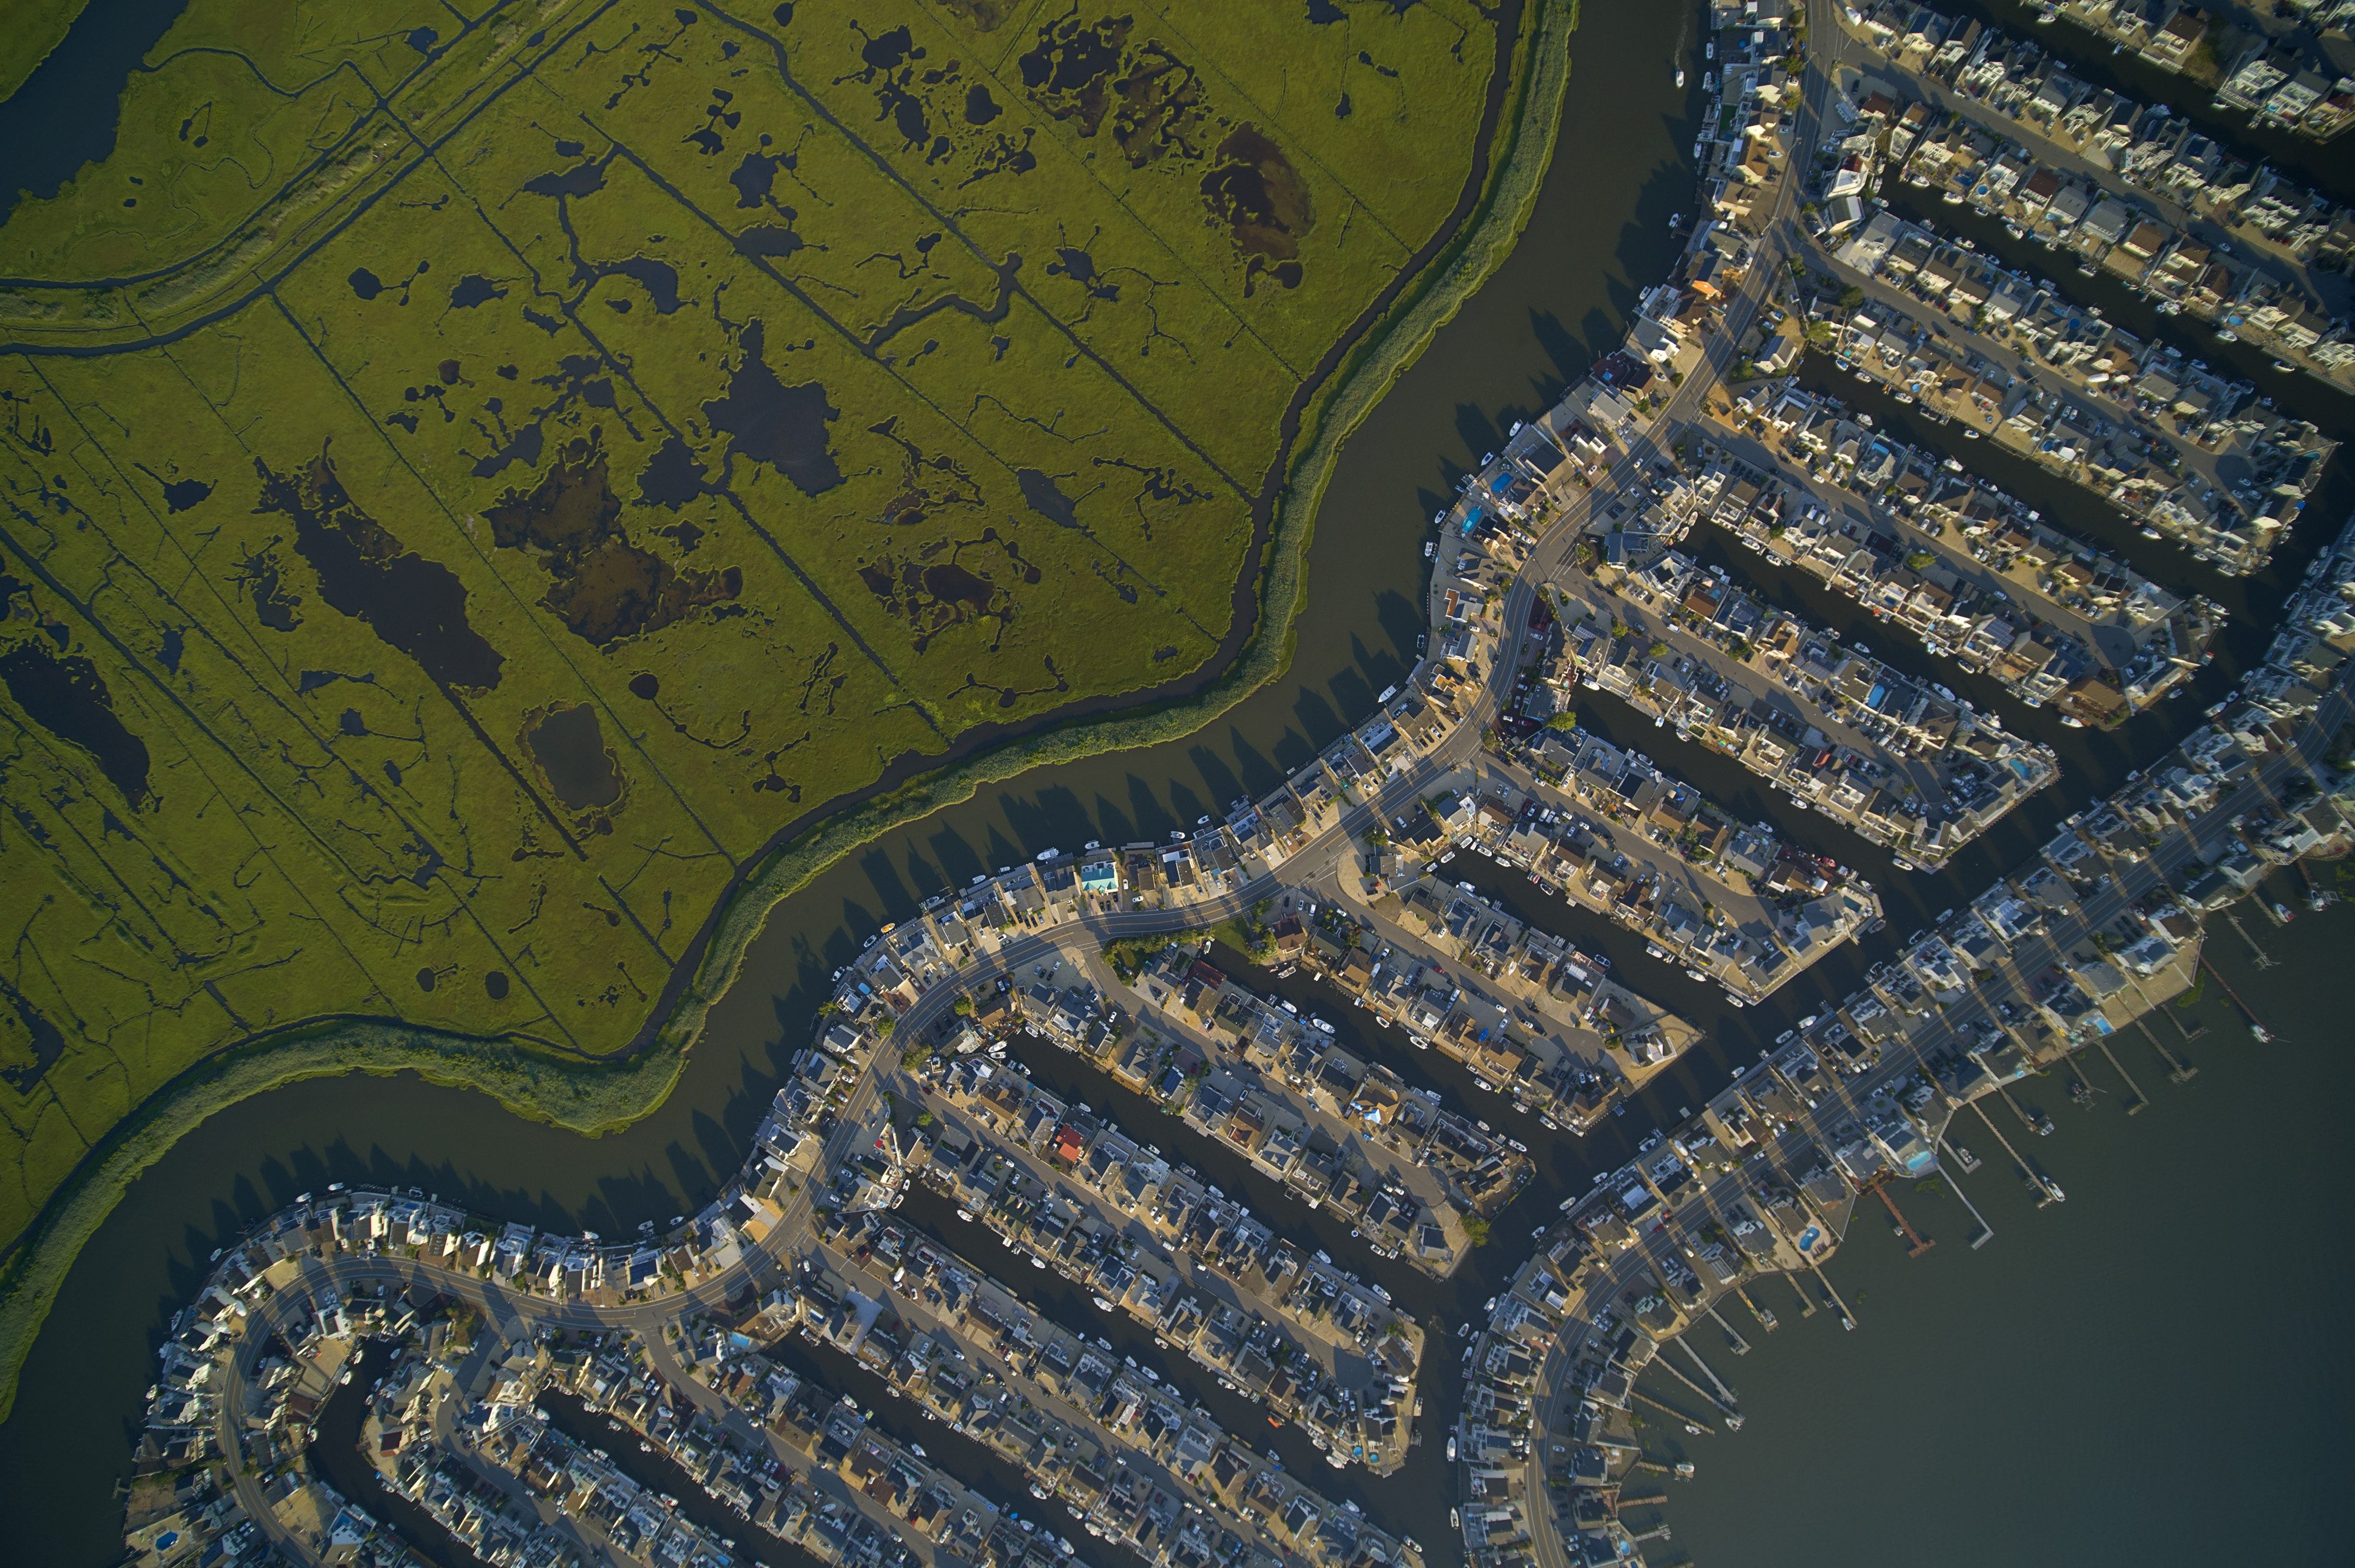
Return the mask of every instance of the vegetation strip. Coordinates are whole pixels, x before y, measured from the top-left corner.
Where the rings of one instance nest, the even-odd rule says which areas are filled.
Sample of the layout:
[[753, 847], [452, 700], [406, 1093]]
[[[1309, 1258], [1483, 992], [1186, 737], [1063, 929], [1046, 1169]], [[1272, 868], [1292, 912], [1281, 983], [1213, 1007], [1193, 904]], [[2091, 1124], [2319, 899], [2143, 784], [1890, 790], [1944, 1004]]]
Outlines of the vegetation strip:
[[1309, 414], [1316, 429], [1277, 506], [1261, 629], [1229, 672], [1196, 697], [1152, 711], [1056, 729], [907, 784], [781, 848], [741, 887], [716, 925], [702, 966], [648, 1048], [623, 1061], [590, 1064], [508, 1039], [481, 1040], [375, 1022], [332, 1023], [254, 1041], [198, 1063], [117, 1126], [58, 1192], [0, 1271], [0, 1421], [12, 1409], [19, 1370], [74, 1258], [135, 1179], [204, 1118], [252, 1095], [304, 1079], [344, 1073], [414, 1072], [438, 1084], [485, 1092], [515, 1114], [592, 1136], [618, 1130], [654, 1110], [668, 1094], [711, 1006], [733, 981], [770, 909], [872, 838], [1036, 768], [1179, 738], [1206, 727], [1289, 667], [1316, 512], [1348, 436], [1508, 254], [1532, 212], [1553, 155], [1570, 79], [1569, 37], [1578, 23], [1578, 5], [1542, 5], [1517, 55], [1499, 157], [1461, 240], [1433, 260], [1428, 287], [1403, 290], [1391, 315], [1344, 368], [1336, 390]]

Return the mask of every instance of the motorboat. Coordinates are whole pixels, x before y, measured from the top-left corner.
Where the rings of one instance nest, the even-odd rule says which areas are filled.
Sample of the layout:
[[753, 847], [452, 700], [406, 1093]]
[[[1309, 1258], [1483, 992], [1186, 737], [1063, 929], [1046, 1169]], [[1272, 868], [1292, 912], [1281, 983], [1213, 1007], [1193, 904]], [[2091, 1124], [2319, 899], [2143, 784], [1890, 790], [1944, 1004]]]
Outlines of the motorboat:
[[1687, 80], [1687, 72], [1681, 68], [1678, 68], [1674, 73], [1675, 86], [1679, 90], [1685, 89]]

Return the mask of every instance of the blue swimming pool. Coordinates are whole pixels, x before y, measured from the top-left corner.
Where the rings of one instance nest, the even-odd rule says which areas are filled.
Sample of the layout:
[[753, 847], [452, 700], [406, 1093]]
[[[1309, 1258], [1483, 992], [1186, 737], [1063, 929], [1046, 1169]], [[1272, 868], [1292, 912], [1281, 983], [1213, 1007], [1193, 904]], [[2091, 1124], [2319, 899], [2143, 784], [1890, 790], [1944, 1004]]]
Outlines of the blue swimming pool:
[[1802, 1253], [1811, 1253], [1821, 1234], [1820, 1227], [1811, 1226], [1800, 1237], [1797, 1244]]

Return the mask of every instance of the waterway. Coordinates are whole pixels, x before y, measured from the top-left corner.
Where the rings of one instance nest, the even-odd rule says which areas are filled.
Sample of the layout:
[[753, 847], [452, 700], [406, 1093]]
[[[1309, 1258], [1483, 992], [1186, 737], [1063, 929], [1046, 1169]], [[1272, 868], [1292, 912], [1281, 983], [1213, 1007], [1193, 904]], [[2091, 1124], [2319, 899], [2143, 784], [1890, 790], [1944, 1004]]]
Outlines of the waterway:
[[1870, 1203], [1827, 1271], [1859, 1321], [1849, 1334], [1827, 1310], [1803, 1319], [1787, 1285], [1753, 1288], [1782, 1326], [1764, 1335], [1737, 1306], [1726, 1315], [1753, 1348], [1737, 1360], [1706, 1322], [1692, 1341], [1738, 1392], [1748, 1422], [1739, 1435], [1676, 1439], [1698, 1467], [1693, 1484], [1667, 1486], [1673, 1547], [1700, 1563], [1775, 1568], [1897, 1563], [1925, 1568], [2074, 1563], [2343, 1563], [2355, 1534], [2355, 1501], [2342, 1482], [2355, 1460], [2355, 1349], [2344, 1330], [2355, 1256], [2333, 1239], [2355, 1084], [2343, 999], [2326, 978], [2355, 943], [2355, 914], [2343, 906], [2281, 930], [2245, 910], [2242, 923], [2282, 966], [2263, 972], [2221, 921], [2207, 951], [2281, 1039], [2259, 1046], [2213, 984], [2192, 1017], [2209, 1031], [2189, 1044], [2161, 1018], [2151, 1028], [2199, 1076], [2179, 1086], [2134, 1029], [2112, 1043], [2151, 1104], [2129, 1117], [2130, 1093], [2098, 1054], [2081, 1065], [2100, 1093], [2089, 1111], [2070, 1103], [2062, 1072], [2022, 1087], [2057, 1123], [2051, 1137], [2033, 1138], [1999, 1105], [1992, 1109], [2006, 1137], [2062, 1182], [2068, 1201], [2040, 1211], [1984, 1125], [1966, 1111], [1952, 1135], [1985, 1162], [1959, 1183], [1997, 1234], [1974, 1252], [1975, 1224], [1952, 1196], [1896, 1189], [1905, 1217], [1938, 1244], [1916, 1259]]
[[[1641, 287], [1662, 277], [1677, 249], [1668, 219], [1697, 205], [1688, 157], [1700, 105], [1698, 32], [1678, 8], [1589, 5], [1573, 45], [1577, 64], [1557, 163], [1515, 255], [1391, 391], [1348, 447], [1319, 521], [1293, 670], [1198, 737], [1028, 778], [880, 840], [777, 910], [667, 1103], [629, 1132], [593, 1141], [515, 1120], [486, 1099], [401, 1079], [299, 1083], [237, 1106], [199, 1126], [131, 1189], [69, 1275], [27, 1365], [12, 1419], [0, 1426], [0, 1512], [23, 1559], [63, 1565], [111, 1563], [120, 1551], [119, 1510], [108, 1495], [127, 1464], [155, 1346], [223, 1238], [272, 1208], [333, 1179], [395, 1181], [541, 1225], [618, 1233], [694, 1209], [734, 1169], [833, 969], [925, 894], [1052, 845], [1155, 837], [1273, 785], [1412, 669], [1426, 581], [1421, 546], [1454, 481], [1617, 342]], [[1435, 1330], [1422, 1387], [1428, 1439], [1392, 1479], [1325, 1470], [1283, 1431], [1263, 1443], [1448, 1563], [1444, 1427], [1462, 1392], [1453, 1327], [1474, 1318], [1525, 1253], [1529, 1229], [1650, 1125], [1700, 1102], [1796, 1016], [1857, 983], [1859, 957], [1844, 953], [1771, 1006], [1727, 1013], [1717, 995], [1648, 960], [1613, 925], [1554, 901], [1475, 856], [1450, 869], [1528, 902], [1533, 916], [1613, 955], [1615, 975], [1703, 1025], [1708, 1042], [1583, 1143], [1512, 1126], [1537, 1152], [1540, 1178], [1464, 1274], [1442, 1286], [1401, 1264], [1375, 1264], [1326, 1220], [1245, 1179], [1231, 1160], [1057, 1052], [1034, 1055], [1036, 1072], [1127, 1120], [1262, 1207], [1271, 1224], [1354, 1261]], [[1891, 904], [1892, 938], [2033, 852], [2055, 818], [2170, 745], [2198, 715], [2188, 699], [2114, 735], [2090, 736], [2004, 709], [2064, 752], [2068, 779], [1935, 877], [1908, 877], [1818, 817], [1796, 813], [1743, 773], [1600, 699], [1581, 713], [1753, 816], [1867, 870]], [[1903, 1410], [1914, 1434], [1915, 1493], [1940, 1516], [1991, 1504], [1944, 1478], [1963, 1456], [2006, 1447], [2013, 1431], [1919, 1411], [1830, 1353], [1805, 1359], [1825, 1439], [1807, 1462], [1832, 1473], [1888, 1445], [1881, 1427]], [[1997, 1277], [1967, 1305], [1992, 1320], [2046, 1323], [2065, 1297], [2073, 1333], [2101, 1332], [2138, 1312], [2146, 1283], [2092, 1267], [2059, 1257], [2028, 1293]], [[2207, 681], [2218, 692], [2263, 645], [2262, 627], [2328, 527], [2312, 515], [2279, 571], [2244, 586], [2249, 617]], [[2254, 1201], [2239, 1219], [2235, 1250], [2267, 1264], [2316, 1240], [2289, 1204]], [[1380, 1031], [1360, 1031], [1368, 1053], [1464, 1094], [1462, 1072]], [[2226, 1137], [2202, 1147], [2202, 1168], [2255, 1168], [2272, 1151]], [[2232, 1083], [2218, 1072], [2182, 1093], [2226, 1127]], [[1845, 628], [1859, 619], [1849, 603], [1794, 582], [1811, 613]], [[2302, 1359], [2326, 1351], [2319, 1325], [2302, 1337], [2274, 1323], [2275, 1347]], [[2183, 1419], [2220, 1424], [2239, 1413], [2191, 1392]], [[1866, 624], [1878, 650], [1902, 664], [1930, 656]], [[2133, 1154], [2072, 1184], [2137, 1181]], [[1041, 1303], [1076, 1327], [1093, 1311], [1059, 1299]], [[2133, 1483], [2163, 1499], [2180, 1480], [2155, 1475]], [[1251, 1419], [1197, 1389], [1240, 1432]], [[1692, 88], [1671, 90], [1678, 48]], [[950, 1237], [986, 1260], [985, 1237]]]

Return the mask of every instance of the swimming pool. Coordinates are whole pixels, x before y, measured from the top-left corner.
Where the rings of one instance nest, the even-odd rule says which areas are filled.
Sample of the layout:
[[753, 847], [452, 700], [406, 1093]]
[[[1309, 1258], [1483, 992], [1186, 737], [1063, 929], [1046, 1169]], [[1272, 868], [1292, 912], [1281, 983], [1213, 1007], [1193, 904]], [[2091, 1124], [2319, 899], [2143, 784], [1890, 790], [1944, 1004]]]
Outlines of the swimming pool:
[[1803, 1254], [1811, 1254], [1822, 1233], [1819, 1227], [1811, 1225], [1800, 1237], [1797, 1245]]

